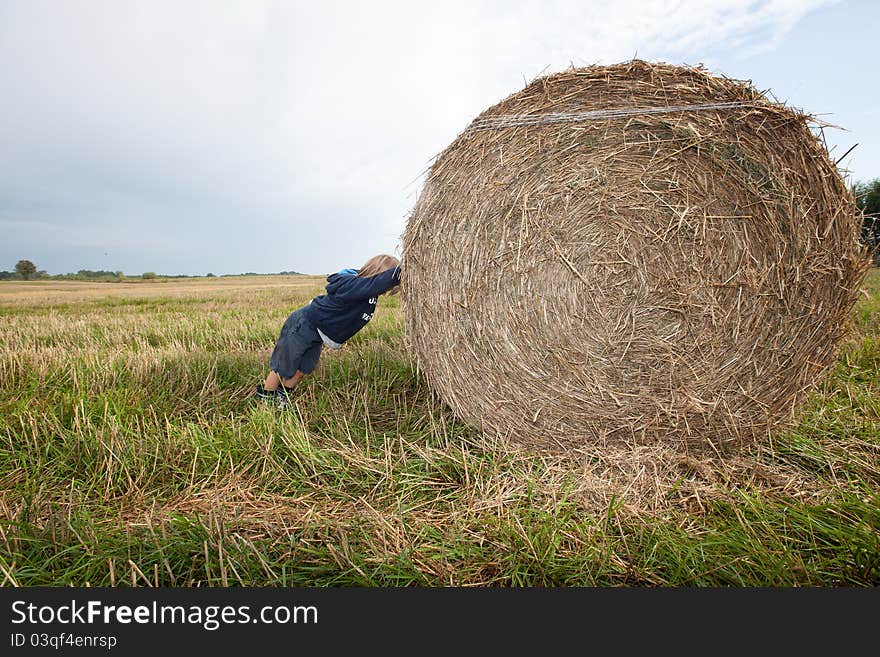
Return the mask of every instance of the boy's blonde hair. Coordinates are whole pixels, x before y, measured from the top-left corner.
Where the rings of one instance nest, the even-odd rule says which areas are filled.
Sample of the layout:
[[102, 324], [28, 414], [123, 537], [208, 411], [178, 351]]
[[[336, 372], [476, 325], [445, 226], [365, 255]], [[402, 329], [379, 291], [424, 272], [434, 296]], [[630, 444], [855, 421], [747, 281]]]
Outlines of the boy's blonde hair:
[[377, 275], [391, 268], [399, 266], [399, 260], [393, 256], [385, 254], [380, 254], [369, 259], [358, 271], [358, 277], [369, 277]]
[[[372, 257], [358, 270], [358, 277], [369, 277], [377, 275], [391, 268], [400, 267], [400, 262], [396, 257], [385, 254], [381, 254]], [[399, 291], [399, 284], [386, 292], [390, 295], [396, 295]]]

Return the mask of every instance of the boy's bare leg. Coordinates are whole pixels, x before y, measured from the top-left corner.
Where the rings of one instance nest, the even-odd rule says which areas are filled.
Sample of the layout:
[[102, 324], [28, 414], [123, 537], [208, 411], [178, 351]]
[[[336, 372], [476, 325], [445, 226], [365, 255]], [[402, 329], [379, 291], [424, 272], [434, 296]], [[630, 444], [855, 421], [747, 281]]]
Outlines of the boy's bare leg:
[[269, 375], [267, 376], [263, 385], [264, 390], [271, 392], [277, 389], [281, 382], [280, 377], [274, 371], [270, 371]]
[[299, 384], [302, 379], [307, 375], [301, 371], [297, 371], [292, 377], [282, 380], [283, 385], [287, 388], [293, 388]]
[[298, 371], [291, 377], [282, 380], [276, 372], [271, 371], [267, 376], [262, 387], [263, 392], [258, 391], [258, 397], [266, 398], [266, 394], [277, 392], [282, 383], [288, 392], [298, 385], [302, 379], [306, 376], [302, 371]]

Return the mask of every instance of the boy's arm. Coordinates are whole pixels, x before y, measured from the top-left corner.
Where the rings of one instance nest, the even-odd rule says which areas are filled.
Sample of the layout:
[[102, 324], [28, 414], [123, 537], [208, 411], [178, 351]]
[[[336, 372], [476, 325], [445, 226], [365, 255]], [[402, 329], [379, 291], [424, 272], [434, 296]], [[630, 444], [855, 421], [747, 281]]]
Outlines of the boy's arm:
[[400, 283], [400, 267], [394, 267], [374, 276], [361, 278], [352, 276], [347, 278], [345, 282], [335, 294], [339, 299], [355, 301], [365, 300], [383, 293]]

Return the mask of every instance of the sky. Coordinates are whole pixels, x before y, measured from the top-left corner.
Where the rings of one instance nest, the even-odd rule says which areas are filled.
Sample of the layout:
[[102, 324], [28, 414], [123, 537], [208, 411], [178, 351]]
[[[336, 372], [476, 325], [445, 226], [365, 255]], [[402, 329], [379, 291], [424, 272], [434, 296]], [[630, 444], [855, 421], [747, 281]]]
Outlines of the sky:
[[430, 162], [480, 113], [537, 77], [573, 66], [609, 65], [635, 58], [684, 65], [704, 65], [711, 73], [751, 82], [778, 100], [840, 127], [824, 131], [833, 160], [856, 148], [838, 163], [847, 182], [880, 178], [880, 93], [877, 81], [876, 25], [880, 25], [880, 3], [867, 0], [495, 1], [306, 2], [257, 0], [0, 0], [0, 270], [11, 270], [21, 258], [54, 275], [83, 269], [192, 275], [290, 271], [319, 274], [357, 266], [376, 253], [399, 255], [401, 238]]

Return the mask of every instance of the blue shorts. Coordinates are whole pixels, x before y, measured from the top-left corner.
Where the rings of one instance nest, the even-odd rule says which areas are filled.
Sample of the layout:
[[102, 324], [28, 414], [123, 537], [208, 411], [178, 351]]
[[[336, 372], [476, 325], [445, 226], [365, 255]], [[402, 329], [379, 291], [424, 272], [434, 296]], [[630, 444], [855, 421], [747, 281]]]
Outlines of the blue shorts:
[[306, 317], [305, 313], [306, 307], [302, 307], [290, 314], [282, 328], [270, 359], [270, 369], [275, 372], [283, 379], [287, 379], [291, 377], [298, 371], [308, 374], [312, 372], [316, 366], [320, 356], [323, 344], [322, 339]]

